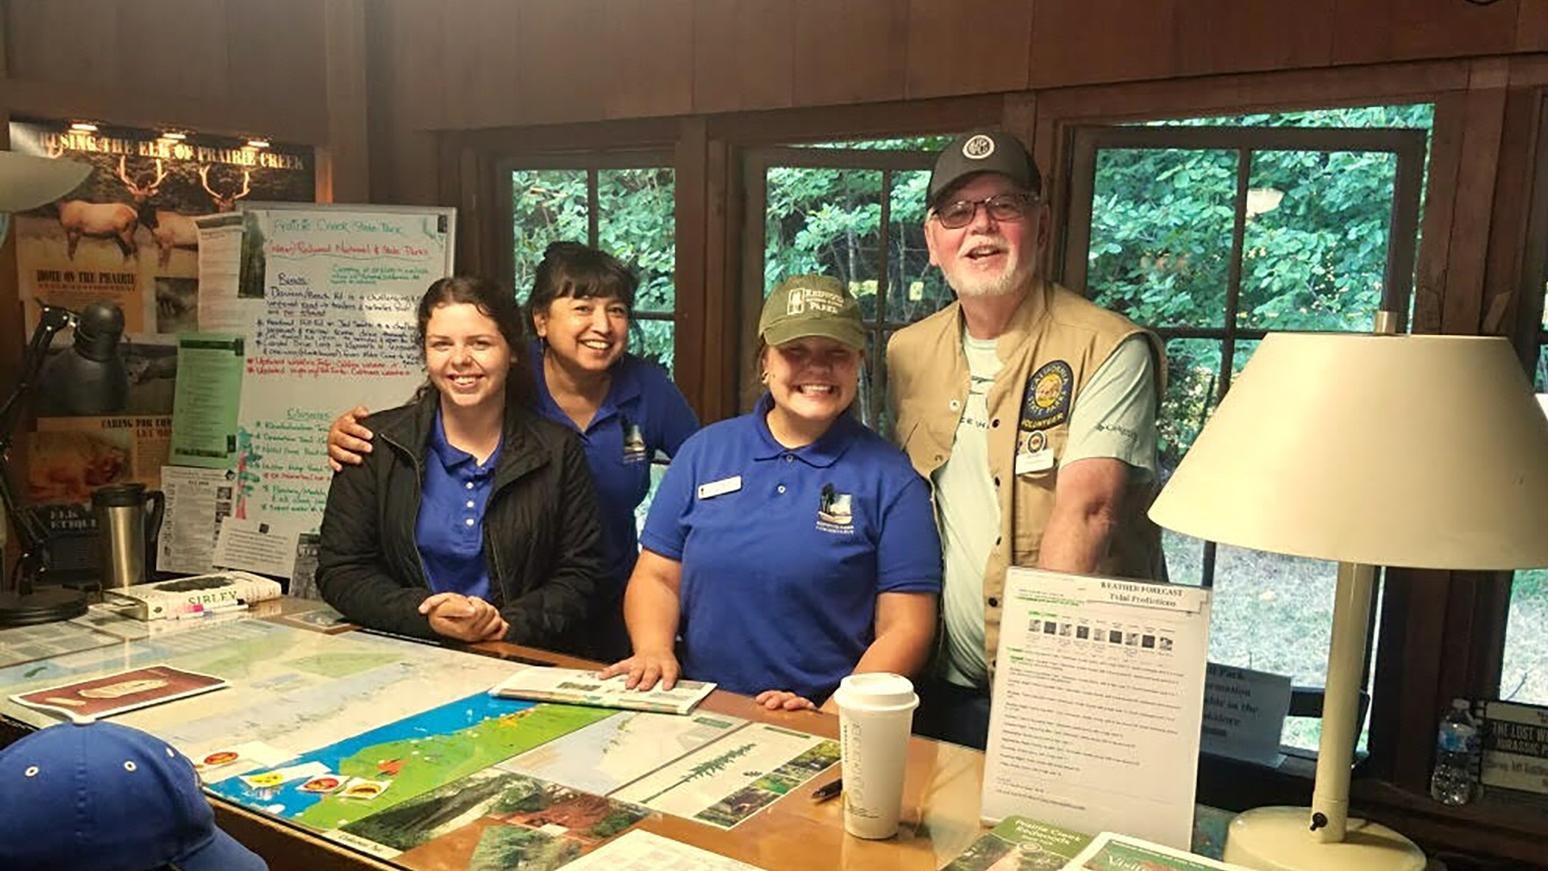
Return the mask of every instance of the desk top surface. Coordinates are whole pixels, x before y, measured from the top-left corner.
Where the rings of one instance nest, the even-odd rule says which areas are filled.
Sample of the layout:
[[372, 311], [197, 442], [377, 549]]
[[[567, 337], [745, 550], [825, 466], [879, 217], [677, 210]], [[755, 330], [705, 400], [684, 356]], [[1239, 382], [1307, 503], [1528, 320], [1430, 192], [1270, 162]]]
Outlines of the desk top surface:
[[[813, 803], [811, 790], [837, 776], [837, 718], [812, 712], [769, 713], [743, 697], [717, 691], [690, 718], [494, 700], [485, 691], [511, 673], [515, 659], [586, 668], [589, 663], [505, 644], [478, 645], [480, 655], [338, 628], [316, 603], [268, 602], [253, 614], [190, 627], [101, 621], [0, 633], [0, 697], [161, 664], [225, 678], [229, 688], [118, 715], [115, 720], [162, 736], [195, 761], [234, 749], [241, 760], [204, 772], [213, 795], [229, 804], [227, 814], [280, 833], [339, 867], [392, 863], [412, 868], [463, 869], [535, 849], [526, 840], [572, 851], [587, 848], [637, 818], [638, 827], [765, 868], [939, 868], [983, 832], [978, 820], [982, 757], [977, 751], [917, 738], [910, 743], [901, 832], [890, 841], [866, 842], [843, 834], [841, 801]], [[295, 781], [278, 790], [257, 790], [239, 776], [304, 762], [334, 774], [388, 785], [374, 803], [300, 792]], [[43, 727], [57, 720], [5, 698], [0, 715], [28, 726]], [[389, 848], [363, 838], [388, 829], [400, 835]], [[555, 824], [567, 827], [568, 843], [554, 843]]]

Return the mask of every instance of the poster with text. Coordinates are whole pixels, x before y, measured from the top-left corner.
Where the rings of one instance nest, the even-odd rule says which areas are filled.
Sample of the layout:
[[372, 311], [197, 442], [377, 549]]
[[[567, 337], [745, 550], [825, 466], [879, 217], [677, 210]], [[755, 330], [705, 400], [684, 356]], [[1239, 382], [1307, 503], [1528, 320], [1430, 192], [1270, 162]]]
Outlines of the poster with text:
[[75, 129], [68, 122], [36, 120], [9, 123], [10, 147], [17, 152], [90, 164], [92, 171], [81, 185], [55, 202], [14, 216], [20, 297], [27, 303], [28, 330], [36, 322], [40, 301], [77, 311], [93, 302], [108, 301], [121, 307], [130, 333], [175, 333], [197, 329], [198, 284], [197, 235], [192, 216], [232, 210], [240, 199], [310, 203], [316, 193], [311, 149], [274, 145], [258, 148], [245, 141], [193, 133], [99, 126], [96, 130]]
[[341, 411], [359, 404], [381, 410], [406, 403], [424, 378], [416, 337], [416, 306], [430, 283], [452, 273], [454, 209], [339, 206], [244, 209], [240, 230], [221, 221], [205, 222], [203, 273], [202, 328], [244, 336], [246, 348], [233, 464], [237, 486], [234, 517], [298, 534], [317, 530], [332, 477], [325, 461], [325, 438], [330, 421]]

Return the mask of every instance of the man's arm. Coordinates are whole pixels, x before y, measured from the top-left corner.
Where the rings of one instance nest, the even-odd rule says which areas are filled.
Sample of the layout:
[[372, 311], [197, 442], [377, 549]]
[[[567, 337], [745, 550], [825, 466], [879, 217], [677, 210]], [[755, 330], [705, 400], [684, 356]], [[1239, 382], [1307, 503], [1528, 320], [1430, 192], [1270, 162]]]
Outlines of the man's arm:
[[1105, 554], [1114, 531], [1129, 473], [1129, 466], [1123, 461], [1111, 458], [1087, 458], [1060, 468], [1055, 489], [1055, 502], [1043, 536], [1039, 565], [1044, 569], [1075, 573], [1091, 573]]
[[1075, 400], [1055, 488], [1055, 502], [1042, 539], [1039, 564], [1044, 569], [1085, 574], [1094, 571], [1106, 552], [1116, 528], [1131, 475], [1155, 475], [1156, 453], [1157, 365], [1147, 336], [1139, 333], [1124, 340], [1095, 372]]

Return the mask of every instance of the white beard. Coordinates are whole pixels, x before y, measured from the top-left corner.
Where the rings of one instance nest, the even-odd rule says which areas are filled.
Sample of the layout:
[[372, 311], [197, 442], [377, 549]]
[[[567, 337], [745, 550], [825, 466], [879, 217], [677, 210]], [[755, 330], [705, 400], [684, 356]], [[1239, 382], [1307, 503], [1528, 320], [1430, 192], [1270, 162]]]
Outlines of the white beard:
[[985, 298], [1009, 296], [1019, 291], [1029, 277], [1019, 260], [1009, 260], [1001, 272], [993, 275], [971, 272], [954, 268], [949, 270], [943, 268], [943, 273], [948, 284], [960, 298]]

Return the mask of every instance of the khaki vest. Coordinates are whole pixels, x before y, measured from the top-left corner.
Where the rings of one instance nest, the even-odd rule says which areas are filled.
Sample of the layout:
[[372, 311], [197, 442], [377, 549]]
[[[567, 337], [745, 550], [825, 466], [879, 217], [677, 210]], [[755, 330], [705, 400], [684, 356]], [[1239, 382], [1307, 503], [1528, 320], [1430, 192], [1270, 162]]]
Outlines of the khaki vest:
[[[988, 394], [990, 471], [999, 496], [1000, 529], [984, 573], [987, 660], [992, 670], [997, 646], [1005, 573], [1008, 565], [1037, 566], [1045, 527], [1053, 508], [1057, 473], [1068, 436], [1069, 413], [1083, 386], [1123, 339], [1142, 330], [1137, 325], [1052, 282], [1039, 282], [1019, 308], [995, 347], [1002, 366]], [[969, 369], [963, 349], [960, 304], [954, 302], [939, 312], [896, 333], [887, 347], [888, 393], [895, 416], [895, 437], [926, 481], [949, 457], [969, 387]], [[1154, 479], [1132, 486], [1122, 502], [1117, 528], [1095, 574], [1161, 580], [1166, 577], [1158, 528], [1145, 516], [1157, 490]], [[1015, 475], [1015, 454], [1030, 440], [1047, 444], [1056, 462], [1044, 471]], [[1154, 352], [1158, 404], [1164, 393], [1165, 367], [1163, 345], [1147, 332]]]

